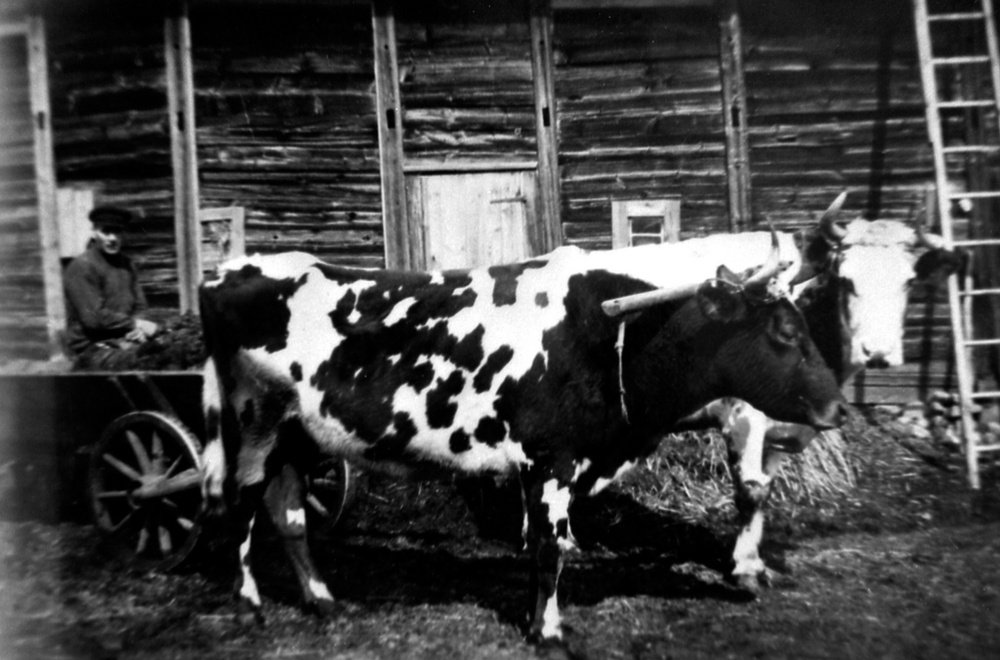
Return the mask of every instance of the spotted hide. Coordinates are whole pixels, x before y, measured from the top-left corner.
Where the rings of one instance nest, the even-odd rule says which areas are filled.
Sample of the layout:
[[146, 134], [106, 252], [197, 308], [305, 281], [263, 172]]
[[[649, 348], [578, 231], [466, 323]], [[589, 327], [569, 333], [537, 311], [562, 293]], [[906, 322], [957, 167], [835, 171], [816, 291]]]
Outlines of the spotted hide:
[[[201, 315], [210, 356], [205, 375], [205, 410], [208, 423], [204, 487], [210, 502], [220, 501], [228, 478], [235, 492], [235, 515], [244, 536], [239, 596], [256, 611], [261, 601], [249, 563], [249, 534], [261, 501], [281, 531], [309, 606], [327, 609], [333, 602], [306, 549], [301, 477], [319, 457], [344, 457], [363, 466], [402, 475], [452, 472], [518, 475], [522, 483], [536, 597], [530, 637], [556, 641], [562, 636], [556, 589], [564, 552], [574, 547], [568, 515], [572, 495], [596, 491], [653, 448], [680, 417], [721, 396], [740, 396], [775, 417], [826, 429], [840, 424], [846, 411], [835, 380], [818, 355], [798, 311], [762, 277], [744, 279], [723, 268], [706, 282], [694, 278], [714, 252], [707, 243], [692, 241], [681, 245], [588, 253], [569, 247], [523, 263], [460, 272], [410, 273], [342, 268], [299, 253], [244, 258], [228, 263], [200, 289]], [[651, 293], [658, 299], [622, 317], [611, 317], [601, 306], [605, 301]], [[228, 413], [240, 430], [221, 437], [221, 421]]]
[[[842, 385], [862, 369], [897, 366], [903, 363], [904, 318], [909, 288], [915, 282], [937, 282], [961, 267], [962, 255], [943, 248], [940, 237], [927, 235], [898, 221], [869, 221], [856, 218], [843, 229], [832, 222], [845, 200], [845, 192], [826, 211], [817, 226], [795, 237], [803, 254], [794, 254], [793, 241], [781, 241], [781, 258], [795, 264], [784, 276], [799, 283], [792, 289], [792, 298], [803, 313], [820, 353]], [[785, 453], [803, 451], [818, 433], [811, 427], [773, 420], [743, 400], [725, 399], [711, 403], [686, 422], [685, 426], [707, 423], [721, 427], [726, 438], [740, 521], [740, 531], [733, 550], [733, 580], [754, 591], [769, 574], [757, 551], [764, 529], [764, 506], [769, 495], [772, 478]], [[763, 259], [764, 231], [739, 235], [746, 238], [747, 259]]]

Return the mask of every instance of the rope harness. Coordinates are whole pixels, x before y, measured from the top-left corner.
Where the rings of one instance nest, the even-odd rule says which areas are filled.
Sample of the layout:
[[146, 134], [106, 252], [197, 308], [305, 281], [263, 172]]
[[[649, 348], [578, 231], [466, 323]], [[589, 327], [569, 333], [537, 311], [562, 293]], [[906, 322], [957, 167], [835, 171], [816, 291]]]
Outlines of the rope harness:
[[623, 355], [625, 328], [628, 320], [622, 319], [619, 324], [618, 335], [615, 347], [618, 357], [619, 374], [618, 375], [621, 407], [624, 420], [626, 424], [630, 423], [625, 397], [626, 396], [623, 375]]

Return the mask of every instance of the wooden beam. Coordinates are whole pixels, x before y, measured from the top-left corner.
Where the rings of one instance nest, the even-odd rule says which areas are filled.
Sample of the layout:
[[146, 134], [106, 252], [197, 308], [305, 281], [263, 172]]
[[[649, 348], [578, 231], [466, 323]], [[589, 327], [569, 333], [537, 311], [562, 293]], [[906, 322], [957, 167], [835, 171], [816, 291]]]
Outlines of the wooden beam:
[[197, 312], [197, 287], [200, 280], [200, 229], [198, 217], [199, 195], [194, 106], [194, 93], [190, 27], [187, 2], [179, 2], [176, 15], [165, 18], [165, 44], [166, 80], [168, 95], [168, 122], [170, 127], [174, 190], [175, 241], [177, 250], [180, 312]]
[[47, 54], [44, 20], [40, 15], [33, 15], [27, 19], [27, 39], [31, 113], [33, 118], [34, 142], [34, 163], [36, 183], [44, 292], [50, 358], [56, 359], [62, 355], [61, 338], [66, 323], [59, 244], [58, 210], [49, 89]]
[[726, 142], [726, 162], [729, 199], [729, 230], [733, 232], [746, 230], [752, 222], [750, 191], [749, 147], [747, 133], [748, 114], [747, 109], [742, 46], [742, 33], [737, 0], [721, 0], [719, 7], [720, 45], [720, 69], [723, 111]]
[[29, 25], [27, 21], [21, 22], [0, 22], [0, 38], [16, 36], [27, 36], [29, 32]]
[[554, 249], [564, 243], [560, 215], [560, 205], [556, 105], [555, 98], [552, 35], [552, 9], [551, 0], [529, 0], [529, 13], [531, 44], [531, 55], [536, 116], [536, 140], [538, 156], [538, 191], [537, 218], [533, 218], [531, 229], [532, 246], [536, 253], [544, 253]]
[[402, 107], [400, 93], [395, 28], [392, 0], [373, 0], [372, 7], [375, 69], [383, 223], [386, 268], [411, 269], [420, 267], [423, 261], [421, 231], [419, 227], [411, 227], [407, 216], [406, 189], [403, 166]]
[[710, 9], [715, 7], [717, 0], [551, 0], [553, 9], [560, 10], [591, 9], [632, 9], [655, 8], [703, 8]]
[[486, 160], [468, 160], [448, 159], [444, 160], [430, 159], [407, 159], [404, 164], [404, 170], [406, 174], [429, 173], [457, 173], [480, 172], [529, 171], [535, 171], [538, 167], [538, 161]]

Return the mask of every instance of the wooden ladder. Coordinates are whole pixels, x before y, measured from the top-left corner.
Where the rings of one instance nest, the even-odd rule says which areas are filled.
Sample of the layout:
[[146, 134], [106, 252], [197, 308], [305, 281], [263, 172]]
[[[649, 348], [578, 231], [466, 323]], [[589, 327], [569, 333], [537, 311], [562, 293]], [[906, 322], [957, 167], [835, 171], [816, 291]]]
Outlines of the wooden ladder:
[[[972, 302], [977, 297], [993, 297], [994, 313], [1000, 306], [1000, 288], [975, 288], [972, 264], [1000, 263], [1000, 220], [988, 217], [983, 211], [1000, 202], [1000, 185], [990, 184], [991, 176], [970, 176], [968, 190], [960, 192], [951, 189], [948, 183], [949, 165], [953, 174], [960, 174], [965, 166], [983, 172], [986, 158], [1000, 156], [1000, 61], [992, 0], [969, 0], [970, 10], [928, 13], [929, 0], [913, 0], [916, 32], [929, 137], [932, 146], [937, 190], [937, 209], [946, 248], [960, 247], [970, 254], [970, 268], [948, 279], [948, 290], [961, 412], [962, 430], [970, 487], [980, 488], [979, 459], [983, 453], [1000, 450], [1000, 442], [981, 443], [973, 415], [982, 402], [1000, 402], [1000, 391], [976, 391], [973, 350], [1000, 344], [1000, 337], [974, 337]], [[992, 223], [992, 230], [973, 229], [967, 239], [956, 240], [952, 207], [957, 202], [963, 202], [987, 223]], [[949, 90], [938, 82], [960, 80], [965, 78], [965, 93], [951, 94], [943, 100], [940, 92]], [[964, 144], [954, 146], [948, 139], [956, 127], [964, 131]], [[974, 33], [980, 38], [956, 39], [954, 35]], [[981, 89], [992, 87], [992, 94], [986, 99]], [[975, 85], [968, 85], [969, 78], [977, 81]], [[984, 128], [984, 121], [992, 124]]]

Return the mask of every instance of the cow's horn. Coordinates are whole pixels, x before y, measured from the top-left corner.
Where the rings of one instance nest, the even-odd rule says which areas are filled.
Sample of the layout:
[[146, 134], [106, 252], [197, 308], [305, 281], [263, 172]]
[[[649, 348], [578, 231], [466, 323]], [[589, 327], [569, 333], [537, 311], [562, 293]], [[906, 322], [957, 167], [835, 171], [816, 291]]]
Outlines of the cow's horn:
[[820, 229], [824, 237], [833, 243], [840, 243], [846, 236], [846, 230], [836, 225], [834, 221], [836, 213], [841, 209], [846, 199], [847, 191], [843, 191], [823, 214], [820, 220]]
[[771, 234], [771, 249], [765, 263], [754, 273], [748, 277], [744, 283], [744, 288], [749, 288], [765, 284], [777, 274], [781, 270], [779, 240], [776, 232], [772, 224], [768, 221], [769, 227]]
[[928, 234], [925, 229], [925, 222], [921, 221], [917, 223], [916, 230], [917, 246], [932, 249], [944, 248], [944, 241], [943, 237], [933, 234]]
[[658, 289], [608, 300], [602, 303], [602, 309], [608, 316], [617, 317], [629, 312], [641, 310], [662, 303], [689, 297], [695, 295], [702, 282], [668, 289]]

